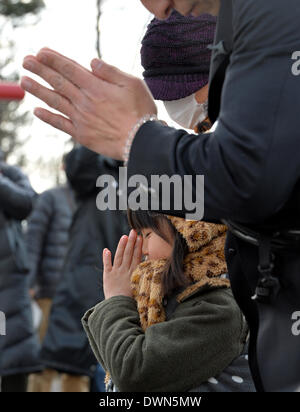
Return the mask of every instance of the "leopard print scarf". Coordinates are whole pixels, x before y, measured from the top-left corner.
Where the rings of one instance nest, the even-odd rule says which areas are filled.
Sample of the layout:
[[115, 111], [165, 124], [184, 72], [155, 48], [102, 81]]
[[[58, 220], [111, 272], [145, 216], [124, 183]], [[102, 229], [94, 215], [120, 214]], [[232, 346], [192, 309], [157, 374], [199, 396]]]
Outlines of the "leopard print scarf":
[[[227, 270], [224, 253], [225, 232], [222, 235], [214, 239], [205, 247], [198, 251], [188, 253], [184, 261], [184, 272], [189, 283], [185, 290], [178, 295], [176, 299], [179, 303], [198, 291], [216, 288], [229, 288], [230, 284], [228, 279], [221, 277]], [[166, 317], [163, 302], [164, 298], [162, 284], [162, 277], [167, 263], [167, 259], [161, 259], [157, 260], [151, 260], [141, 263], [133, 273], [131, 279], [131, 284], [133, 292], [133, 296], [136, 301], [142, 327], [144, 331], [150, 326], [165, 321]]]

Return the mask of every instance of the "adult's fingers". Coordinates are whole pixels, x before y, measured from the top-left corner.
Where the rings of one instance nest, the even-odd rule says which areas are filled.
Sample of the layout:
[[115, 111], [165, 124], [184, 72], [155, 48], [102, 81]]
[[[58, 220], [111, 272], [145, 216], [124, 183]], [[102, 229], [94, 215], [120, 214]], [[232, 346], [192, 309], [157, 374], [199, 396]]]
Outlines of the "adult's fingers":
[[125, 268], [130, 268], [131, 266], [134, 250], [137, 237], [137, 235], [136, 231], [132, 230], [131, 231], [129, 237], [124, 254], [123, 260], [123, 264]]
[[[48, 51], [53, 53], [59, 56], [64, 58], [70, 62], [76, 64], [78, 63], [74, 60], [65, 56], [58, 52], [52, 49], [45, 47], [41, 50], [43, 50]], [[89, 70], [82, 66], [82, 67], [85, 71], [90, 72]]]
[[42, 49], [37, 55], [37, 60], [46, 66], [51, 68], [58, 73], [75, 85], [86, 90], [90, 89], [92, 90], [100, 85], [99, 80], [93, 74], [77, 63], [71, 60], [48, 49]]
[[74, 113], [74, 108], [68, 99], [52, 90], [49, 89], [41, 85], [35, 81], [27, 77], [23, 77], [21, 81], [21, 87], [28, 92], [38, 98], [44, 102], [50, 107], [56, 110], [71, 118]]
[[26, 56], [23, 62], [23, 67], [33, 73], [36, 74], [42, 78], [58, 92], [66, 97], [73, 102], [79, 102], [82, 96], [79, 89], [62, 75], [56, 72], [52, 69], [46, 66], [41, 63], [33, 56]]
[[123, 257], [126, 246], [128, 241], [128, 237], [126, 236], [122, 236], [120, 240], [115, 254], [114, 261], [114, 266], [116, 267], [120, 267], [123, 261]]
[[103, 268], [105, 272], [110, 272], [112, 269], [111, 253], [110, 250], [106, 249], [104, 249], [103, 252]]
[[106, 81], [106, 82], [122, 86], [123, 84], [127, 84], [130, 80], [134, 79], [134, 77], [122, 71], [116, 67], [108, 64], [103, 61], [104, 60], [97, 59], [93, 59], [91, 63], [91, 67], [94, 74], [99, 78]]
[[51, 113], [51, 112], [45, 109], [41, 108], [36, 108], [34, 111], [35, 116], [37, 117], [44, 122], [54, 127], [55, 128], [64, 132], [71, 136], [75, 136], [76, 130], [72, 122], [68, 119], [58, 114]]
[[[42, 49], [43, 51], [47, 51], [52, 53], [55, 54], [61, 58], [62, 58], [71, 63], [71, 64], [78, 65], [78, 64], [75, 60], [68, 58], [70, 57], [65, 56], [54, 50], [45, 47], [45, 48]], [[108, 82], [104, 82], [102, 83], [103, 91], [107, 91]], [[80, 66], [82, 70], [89, 74], [90, 75], [91, 73], [92, 72], [83, 66]], [[101, 79], [101, 76], [97, 76], [97, 77]], [[109, 67], [114, 67], [112, 66], [111, 66]], [[93, 74], [95, 74], [94, 72]], [[99, 87], [99, 84], [98, 85]]]

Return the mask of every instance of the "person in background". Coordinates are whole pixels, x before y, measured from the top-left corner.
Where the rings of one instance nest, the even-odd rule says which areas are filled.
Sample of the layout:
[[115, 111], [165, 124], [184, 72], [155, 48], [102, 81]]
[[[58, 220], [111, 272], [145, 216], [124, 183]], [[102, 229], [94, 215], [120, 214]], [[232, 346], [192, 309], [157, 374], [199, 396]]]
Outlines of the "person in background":
[[[39, 329], [39, 338], [42, 343], [46, 333], [52, 301], [58, 284], [61, 278], [61, 274], [65, 257], [67, 252], [69, 237], [69, 231], [71, 224], [73, 215], [76, 209], [76, 204], [73, 190], [67, 182], [66, 184], [46, 191], [39, 195], [32, 212], [28, 220], [28, 229], [26, 239], [29, 262], [30, 274], [29, 272], [31, 293], [34, 298], [41, 309], [42, 317]], [[41, 384], [41, 373], [38, 373], [29, 375], [28, 392], [38, 392]], [[64, 155], [62, 167], [65, 171], [65, 157]]]
[[86, 310], [104, 298], [101, 281], [102, 273], [102, 264], [100, 252], [108, 243], [113, 251], [116, 247], [121, 234], [128, 233], [128, 226], [125, 212], [111, 210], [101, 211], [96, 208], [96, 197], [100, 190], [96, 186], [96, 182], [99, 176], [104, 174], [113, 176], [117, 185], [118, 179], [120, 162], [104, 157], [80, 146], [75, 148], [66, 157], [66, 173], [70, 184], [75, 193], [78, 207], [74, 215], [70, 231], [69, 246], [62, 272], [62, 276], [54, 297], [50, 314], [47, 332], [42, 346], [41, 357], [45, 369], [42, 375], [40, 391], [49, 392], [53, 390], [53, 383], [57, 379], [60, 383], [60, 391], [65, 392], [89, 392], [91, 388], [91, 381], [94, 377], [97, 369], [99, 374], [98, 363], [91, 350], [88, 341], [81, 324], [81, 319]]
[[26, 392], [28, 374], [41, 369], [38, 356], [39, 347], [38, 340], [34, 332], [29, 290], [28, 261], [21, 222], [28, 217], [32, 210], [36, 193], [32, 188], [28, 179], [18, 167], [8, 165], [4, 160], [3, 152], [1, 156], [0, 167], [0, 311], [6, 315], [6, 335], [0, 337], [0, 375], [2, 379], [2, 392]]
[[155, 100], [163, 101], [170, 118], [186, 129], [194, 129], [197, 133], [209, 130], [212, 126], [208, 116], [208, 88], [211, 54], [211, 48], [214, 41], [217, 18], [209, 14], [204, 14], [197, 17], [190, 16], [185, 17], [174, 10], [167, 20], [153, 19], [148, 26], [146, 33], [142, 41], [141, 54], [141, 63], [145, 70], [143, 76]]
[[[49, 313], [52, 300], [61, 277], [61, 273], [68, 245], [69, 233], [73, 215], [76, 209], [76, 204], [73, 190], [67, 182], [66, 184], [46, 191], [39, 195], [32, 212], [28, 220], [28, 227], [26, 239], [29, 262], [31, 287], [33, 291], [33, 295], [42, 310], [43, 318], [39, 332], [41, 342], [46, 334]], [[65, 155], [63, 158], [63, 169], [65, 169]]]

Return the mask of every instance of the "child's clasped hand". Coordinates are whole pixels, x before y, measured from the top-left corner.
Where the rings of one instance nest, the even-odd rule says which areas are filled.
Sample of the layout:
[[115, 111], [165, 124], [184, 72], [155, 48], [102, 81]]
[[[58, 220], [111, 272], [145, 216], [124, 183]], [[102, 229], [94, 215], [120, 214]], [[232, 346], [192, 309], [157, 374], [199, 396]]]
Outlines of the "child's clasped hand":
[[108, 299], [114, 296], [127, 296], [132, 297], [131, 282], [130, 282], [132, 273], [141, 261], [142, 257], [142, 246], [143, 240], [141, 236], [138, 236], [136, 231], [132, 230], [128, 236], [122, 236], [119, 242], [114, 259], [113, 265], [112, 262], [112, 258], [110, 250], [106, 249], [103, 250], [103, 266], [104, 270], [103, 275], [103, 286], [105, 299]]

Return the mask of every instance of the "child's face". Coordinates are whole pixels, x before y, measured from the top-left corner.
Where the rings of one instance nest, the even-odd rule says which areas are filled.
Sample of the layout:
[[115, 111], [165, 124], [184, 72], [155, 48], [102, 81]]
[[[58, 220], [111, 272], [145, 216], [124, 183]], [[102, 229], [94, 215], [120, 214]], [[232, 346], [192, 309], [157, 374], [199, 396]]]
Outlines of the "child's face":
[[147, 260], [155, 260], [163, 258], [167, 258], [171, 257], [173, 246], [167, 242], [150, 228], [146, 228], [141, 230], [141, 234], [143, 238], [143, 245], [142, 252], [146, 259]]

